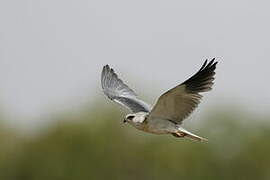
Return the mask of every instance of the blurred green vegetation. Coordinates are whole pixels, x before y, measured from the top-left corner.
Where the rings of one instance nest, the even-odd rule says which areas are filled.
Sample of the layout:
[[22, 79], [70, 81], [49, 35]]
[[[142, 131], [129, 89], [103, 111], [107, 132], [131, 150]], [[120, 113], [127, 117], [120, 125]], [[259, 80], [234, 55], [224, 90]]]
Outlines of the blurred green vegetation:
[[218, 112], [205, 118], [199, 132], [193, 132], [208, 138], [208, 143], [193, 142], [187, 139], [178, 139], [171, 136], [152, 135], [141, 132], [121, 122], [123, 116], [113, 110], [108, 109], [101, 112], [96, 108], [82, 113], [78, 116], [68, 113], [49, 118], [56, 123], [43, 129], [41, 133], [31, 136], [27, 136], [14, 129], [8, 128], [2, 124], [6, 121], [2, 118], [0, 128], [0, 180], [42, 180], [55, 179], [59, 180], [102, 179], [128, 179], [132, 180], [143, 179], [150, 179], [161, 180], [165, 179], [214, 180], [241, 180], [256, 179], [265, 180], [270, 179], [270, 142], [270, 124], [253, 116], [227, 111]]

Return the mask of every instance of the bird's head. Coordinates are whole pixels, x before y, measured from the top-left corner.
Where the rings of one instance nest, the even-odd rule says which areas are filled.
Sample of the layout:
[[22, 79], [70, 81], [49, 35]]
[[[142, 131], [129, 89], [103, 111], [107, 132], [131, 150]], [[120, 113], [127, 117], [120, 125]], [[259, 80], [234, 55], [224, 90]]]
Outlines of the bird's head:
[[126, 115], [123, 121], [124, 123], [128, 122], [129, 123], [141, 123], [147, 118], [147, 114], [149, 113], [142, 112], [138, 112], [140, 113], [130, 114]]
[[134, 117], [135, 119], [135, 114], [130, 114], [126, 115], [123, 121], [124, 123], [133, 121]]

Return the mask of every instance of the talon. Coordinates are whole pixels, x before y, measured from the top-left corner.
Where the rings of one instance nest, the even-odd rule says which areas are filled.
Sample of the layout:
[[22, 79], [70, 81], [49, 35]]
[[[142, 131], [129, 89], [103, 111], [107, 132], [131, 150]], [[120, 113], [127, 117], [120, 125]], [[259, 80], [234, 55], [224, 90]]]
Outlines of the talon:
[[172, 133], [173, 136], [178, 137], [185, 137], [186, 135], [186, 134], [182, 132], [178, 132], [176, 133]]

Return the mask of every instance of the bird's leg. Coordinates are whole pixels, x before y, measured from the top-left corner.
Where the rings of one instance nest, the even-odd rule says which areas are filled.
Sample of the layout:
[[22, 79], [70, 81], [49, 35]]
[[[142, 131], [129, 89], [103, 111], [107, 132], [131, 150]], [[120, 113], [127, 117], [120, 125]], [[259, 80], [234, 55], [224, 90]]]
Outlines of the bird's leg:
[[185, 137], [187, 135], [185, 133], [181, 132], [175, 132], [177, 133], [172, 133], [172, 135], [179, 138], [180, 137]]

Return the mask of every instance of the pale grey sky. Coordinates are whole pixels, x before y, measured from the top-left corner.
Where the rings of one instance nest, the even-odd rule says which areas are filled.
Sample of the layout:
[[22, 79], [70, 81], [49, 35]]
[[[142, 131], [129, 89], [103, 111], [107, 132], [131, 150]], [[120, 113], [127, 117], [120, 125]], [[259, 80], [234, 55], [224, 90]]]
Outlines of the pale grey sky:
[[56, 110], [71, 109], [93, 100], [102, 95], [100, 89], [100, 72], [103, 65], [110, 64], [127, 83], [144, 97], [148, 97], [153, 100], [163, 92], [181, 82], [197, 71], [206, 58], [216, 57], [219, 62], [217, 72], [216, 84], [213, 91], [207, 94], [204, 100], [204, 108], [216, 104], [244, 104], [251, 112], [267, 113], [270, 106], [270, 86], [268, 82], [270, 59], [270, 14], [268, 1], [211, 1], [147, 0], [138, 0], [134, 1], [122, 0], [28, 0], [0, 0], [0, 103], [3, 112], [23, 123], [27, 123], [31, 119], [36, 122], [38, 118], [49, 110]]

